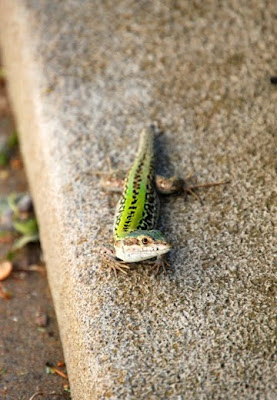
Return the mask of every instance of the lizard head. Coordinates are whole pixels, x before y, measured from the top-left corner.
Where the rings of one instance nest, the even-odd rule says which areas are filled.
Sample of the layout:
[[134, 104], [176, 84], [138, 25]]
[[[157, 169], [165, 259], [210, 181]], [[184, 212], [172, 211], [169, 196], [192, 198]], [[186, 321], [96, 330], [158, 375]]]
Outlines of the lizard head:
[[161, 255], [169, 252], [172, 246], [166, 240], [161, 232], [157, 230], [137, 230], [127, 234], [127, 235], [122, 238], [115, 240], [114, 246], [116, 254], [116, 257], [126, 262], [137, 262], [147, 260]]

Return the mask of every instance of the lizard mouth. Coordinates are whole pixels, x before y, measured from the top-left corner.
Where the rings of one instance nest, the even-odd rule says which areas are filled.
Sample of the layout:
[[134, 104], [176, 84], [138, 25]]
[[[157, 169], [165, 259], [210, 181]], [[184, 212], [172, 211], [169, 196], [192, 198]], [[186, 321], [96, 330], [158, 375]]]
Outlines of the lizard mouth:
[[165, 254], [171, 250], [172, 246], [172, 245], [168, 243], [164, 243], [166, 244], [160, 244], [149, 248], [138, 246], [130, 246], [130, 247], [126, 249], [126, 247], [117, 247], [116, 250], [116, 256], [120, 259], [126, 262], [138, 262], [146, 260]]

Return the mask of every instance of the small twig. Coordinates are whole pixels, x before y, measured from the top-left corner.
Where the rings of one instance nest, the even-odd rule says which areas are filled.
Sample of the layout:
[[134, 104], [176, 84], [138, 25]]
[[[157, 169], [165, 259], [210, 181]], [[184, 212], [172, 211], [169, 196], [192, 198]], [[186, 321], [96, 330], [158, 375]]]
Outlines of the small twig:
[[41, 395], [43, 395], [43, 392], [37, 392], [33, 394], [29, 399], [30, 400], [34, 400], [36, 396]]
[[66, 374], [56, 367], [51, 367], [52, 370], [57, 374], [67, 380], [68, 380], [68, 376]]
[[31, 265], [30, 266], [26, 268], [24, 267], [18, 268], [14, 271], [19, 272], [31, 272], [33, 271], [38, 272], [45, 273], [46, 271], [45, 267], [40, 265], [33, 264]]
[[55, 366], [60, 367], [65, 367], [65, 362], [64, 361], [60, 361], [56, 363], [58, 364]]

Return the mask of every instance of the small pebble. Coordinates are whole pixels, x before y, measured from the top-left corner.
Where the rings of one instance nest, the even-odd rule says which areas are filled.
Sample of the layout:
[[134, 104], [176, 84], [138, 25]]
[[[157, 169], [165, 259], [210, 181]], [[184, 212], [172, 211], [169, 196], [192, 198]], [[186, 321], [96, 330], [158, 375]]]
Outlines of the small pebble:
[[4, 261], [0, 263], [0, 281], [4, 280], [11, 274], [12, 270], [12, 263], [9, 261]]

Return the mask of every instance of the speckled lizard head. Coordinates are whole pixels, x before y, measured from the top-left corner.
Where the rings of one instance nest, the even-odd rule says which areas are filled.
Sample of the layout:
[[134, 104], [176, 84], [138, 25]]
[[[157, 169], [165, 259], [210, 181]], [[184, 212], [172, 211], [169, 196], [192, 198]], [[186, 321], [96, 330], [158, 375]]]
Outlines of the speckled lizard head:
[[157, 230], [136, 230], [129, 233], [125, 236], [115, 241], [114, 246], [117, 257], [125, 262], [137, 262], [147, 260], [164, 254], [170, 251], [171, 247], [171, 244], [167, 242], [165, 238], [161, 232]]

